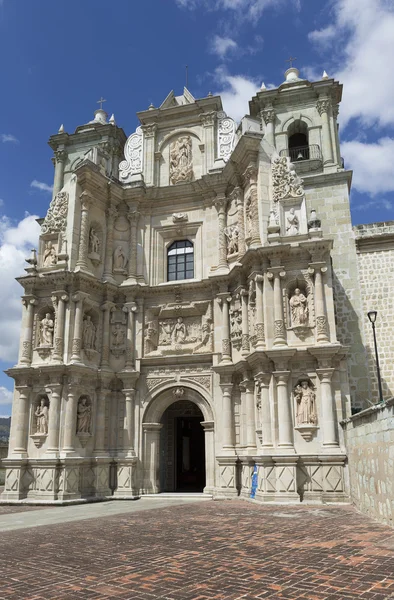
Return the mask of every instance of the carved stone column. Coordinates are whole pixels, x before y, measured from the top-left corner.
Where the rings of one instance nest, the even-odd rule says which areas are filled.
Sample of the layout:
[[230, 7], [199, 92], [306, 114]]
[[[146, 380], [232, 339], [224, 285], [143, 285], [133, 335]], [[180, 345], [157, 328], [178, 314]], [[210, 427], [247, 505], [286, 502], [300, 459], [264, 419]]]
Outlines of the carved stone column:
[[98, 398], [97, 404], [96, 423], [95, 446], [95, 455], [101, 455], [106, 454], [105, 447], [105, 420], [106, 402], [107, 396], [109, 392], [107, 388], [102, 388], [98, 390], [97, 398]]
[[90, 193], [83, 191], [80, 197], [81, 203], [81, 215], [80, 234], [78, 256], [77, 264], [75, 265], [81, 269], [88, 269], [87, 257], [88, 253], [89, 237], [89, 208], [91, 204], [92, 200]]
[[236, 187], [231, 194], [236, 203], [237, 211], [238, 238], [238, 250], [240, 257], [244, 254], [246, 250], [245, 235], [245, 225], [244, 206], [244, 202], [243, 191], [241, 187]]
[[53, 355], [52, 357], [54, 362], [63, 362], [64, 340], [65, 312], [65, 305], [69, 298], [65, 291], [58, 291], [60, 292], [55, 292], [52, 298], [53, 303], [57, 304], [56, 327], [55, 326], [54, 345]]
[[226, 209], [227, 205], [227, 199], [224, 194], [215, 198], [215, 207], [218, 213], [218, 222], [219, 226], [218, 235], [218, 253], [219, 259], [218, 266], [218, 270], [228, 270], [227, 255], [227, 244], [225, 230], [226, 229], [227, 215]]
[[218, 301], [222, 306], [222, 358], [221, 363], [232, 363], [231, 354], [230, 336], [229, 319], [229, 302], [231, 301], [231, 297], [229, 297], [227, 292], [218, 295]]
[[114, 306], [112, 302], [107, 301], [100, 307], [103, 312], [103, 332], [102, 343], [101, 366], [103, 368], [109, 367], [110, 341], [110, 320], [111, 312]]
[[214, 432], [214, 421], [204, 421], [200, 423], [204, 430], [205, 440], [206, 473], [206, 484], [203, 492], [209, 494], [213, 492], [215, 485], [215, 455]]
[[125, 370], [135, 370], [135, 323], [137, 308], [138, 308], [136, 302], [131, 302], [124, 305], [123, 311], [127, 313], [127, 325], [126, 348], [126, 357]]
[[275, 119], [276, 117], [275, 112], [272, 107], [268, 107], [261, 111], [261, 115], [264, 120], [266, 127], [265, 134], [265, 138], [271, 146], [275, 147]]
[[76, 422], [77, 416], [78, 388], [69, 385], [65, 414], [64, 434], [63, 445], [63, 453], [74, 453], [75, 451]]
[[316, 321], [316, 339], [317, 343], [329, 343], [330, 341], [328, 329], [328, 325], [326, 313], [324, 291], [323, 275], [327, 270], [324, 261], [320, 263], [310, 263], [310, 267], [309, 271], [315, 272], [314, 287], [315, 313]]
[[240, 396], [239, 417], [239, 445], [242, 449], [246, 447], [246, 438], [247, 440], [246, 431], [246, 388], [243, 381], [239, 383]]
[[137, 226], [140, 213], [134, 210], [130, 210], [127, 215], [130, 223], [129, 253], [128, 272], [128, 283], [137, 283]]
[[278, 420], [278, 446], [284, 448], [293, 448], [293, 435], [292, 437], [293, 427], [290, 403], [290, 399], [288, 391], [288, 379], [291, 371], [275, 371], [273, 374], [276, 380], [277, 392]]
[[20, 363], [26, 365], [30, 365], [32, 358], [32, 343], [33, 335], [34, 313], [34, 307], [37, 303], [36, 297], [32, 296], [23, 296], [22, 301], [23, 305], [27, 308], [24, 316], [24, 320], [22, 348]]
[[72, 344], [72, 351], [71, 362], [81, 362], [82, 333], [83, 321], [83, 304], [86, 297], [80, 293], [76, 293], [72, 298], [75, 303], [75, 307], [74, 328]]
[[57, 456], [59, 449], [60, 414], [61, 412], [61, 403], [62, 383], [51, 383], [49, 387], [50, 399], [50, 404], [48, 430], [47, 447], [46, 452]]
[[256, 287], [256, 303], [255, 326], [256, 346], [256, 350], [262, 350], [265, 346], [264, 316], [263, 293], [263, 285], [264, 279], [263, 275], [256, 275], [255, 279]]
[[255, 376], [260, 385], [261, 416], [262, 446], [265, 447], [272, 447], [272, 424], [271, 409], [269, 389], [271, 378], [271, 373], [264, 373], [260, 372]]
[[123, 448], [126, 452], [126, 456], [131, 458], [135, 456], [134, 442], [135, 424], [134, 414], [135, 412], [134, 400], [135, 396], [135, 389], [131, 388], [132, 389], [124, 389], [122, 390], [125, 396], [125, 416], [123, 436]]
[[212, 112], [202, 113], [200, 117], [204, 130], [204, 174], [208, 173], [209, 169], [212, 169], [215, 161], [214, 150], [216, 145], [214, 137], [215, 133], [215, 122], [216, 114], [213, 110]]
[[17, 390], [18, 394], [17, 412], [15, 434], [15, 445], [12, 452], [24, 455], [27, 453], [28, 433], [29, 411], [29, 405], [30, 387], [27, 385], [18, 385], [15, 389]]
[[276, 267], [269, 268], [268, 279], [273, 280], [274, 296], [274, 346], [281, 346], [287, 344], [286, 339], [284, 320], [281, 283], [281, 278], [285, 278], [285, 272], [281, 266]]
[[67, 152], [64, 150], [58, 150], [54, 152], [55, 156], [55, 170], [53, 190], [53, 196], [54, 198], [59, 191], [63, 188], [64, 182], [64, 174], [65, 164], [67, 157]]
[[104, 272], [103, 276], [104, 280], [113, 280], [113, 255], [114, 249], [113, 245], [114, 223], [116, 218], [118, 214], [116, 209], [113, 207], [108, 208], [106, 215], [107, 217], [106, 244], [105, 261]]
[[159, 457], [160, 431], [163, 426], [161, 423], [143, 423], [142, 425], [144, 436], [144, 468], [145, 472], [143, 492], [148, 493], [159, 493]]
[[255, 386], [255, 381], [251, 379], [247, 379], [242, 382], [242, 384], [245, 388], [245, 402], [246, 424], [246, 444], [247, 450], [252, 451], [256, 451], [256, 431], [255, 408], [254, 396]]
[[249, 322], [248, 305], [248, 290], [242, 289], [240, 293], [241, 298], [242, 320], [242, 338], [241, 355], [246, 356], [249, 354], [250, 350]]
[[234, 447], [234, 424], [233, 411], [232, 394], [233, 384], [230, 382], [220, 383], [220, 385], [222, 392], [222, 425], [223, 429], [222, 446], [224, 451], [233, 451]]
[[321, 97], [317, 102], [317, 109], [322, 120], [322, 149], [324, 165], [331, 165], [334, 163], [333, 156], [333, 152], [331, 136], [329, 120], [329, 114], [331, 103], [330, 99]]
[[157, 124], [153, 123], [151, 124], [142, 126], [143, 135], [144, 143], [144, 155], [143, 159], [144, 171], [144, 178], [145, 184], [149, 186], [154, 184], [154, 160], [153, 160], [155, 149], [155, 133], [157, 128]]
[[257, 247], [261, 246], [261, 243], [259, 227], [258, 202], [257, 180], [258, 174], [258, 170], [256, 166], [252, 164], [250, 164], [245, 171], [243, 177], [244, 177], [247, 188], [245, 195], [246, 197], [245, 205], [246, 239], [249, 243], [249, 247]]
[[336, 428], [336, 414], [331, 381], [335, 368], [318, 368], [316, 372], [320, 380], [321, 402], [322, 425], [323, 437], [323, 446], [328, 448], [333, 447], [338, 447], [338, 440]]

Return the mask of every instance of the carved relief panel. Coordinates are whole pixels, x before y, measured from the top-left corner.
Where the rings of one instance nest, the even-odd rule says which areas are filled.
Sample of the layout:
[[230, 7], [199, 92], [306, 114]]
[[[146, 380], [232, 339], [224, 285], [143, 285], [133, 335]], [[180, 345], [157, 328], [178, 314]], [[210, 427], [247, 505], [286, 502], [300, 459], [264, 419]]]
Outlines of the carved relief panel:
[[111, 323], [110, 334], [110, 350], [113, 356], [117, 358], [124, 354], [126, 350], [127, 322], [127, 314], [122, 310], [120, 306], [118, 306], [111, 312], [111, 318], [110, 325]]
[[178, 183], [182, 183], [192, 181], [194, 178], [192, 148], [192, 139], [190, 135], [184, 135], [173, 141], [170, 145], [170, 170], [169, 168], [170, 183], [174, 185]]

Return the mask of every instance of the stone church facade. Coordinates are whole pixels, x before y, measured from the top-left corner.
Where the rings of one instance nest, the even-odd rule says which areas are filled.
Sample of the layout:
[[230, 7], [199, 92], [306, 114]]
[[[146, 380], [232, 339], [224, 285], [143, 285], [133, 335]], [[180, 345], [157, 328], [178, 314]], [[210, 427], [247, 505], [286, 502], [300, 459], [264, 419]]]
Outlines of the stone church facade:
[[38, 252], [33, 251], [25, 275], [18, 279], [24, 289], [19, 361], [8, 373], [16, 382], [4, 499], [63, 502], [110, 497], [130, 498], [162, 492], [203, 492], [219, 499], [250, 495], [252, 474], [257, 473], [256, 498], [262, 502], [347, 501], [349, 486], [341, 421], [350, 415], [352, 405], [363, 407], [370, 388], [362, 326], [364, 310], [358, 278], [358, 257], [349, 211], [350, 172], [344, 169], [340, 155], [337, 121], [342, 85], [326, 76], [316, 83], [301, 79], [296, 68], [290, 68], [282, 85], [275, 89], [261, 89], [249, 102], [250, 111], [238, 127], [223, 111], [220, 97], [210, 95], [197, 101], [186, 88], [178, 98], [171, 92], [160, 107], [138, 113], [140, 125], [129, 138], [100, 108], [92, 121], [69, 134], [62, 129], [48, 141], [54, 152], [55, 173], [53, 198], [42, 224]]

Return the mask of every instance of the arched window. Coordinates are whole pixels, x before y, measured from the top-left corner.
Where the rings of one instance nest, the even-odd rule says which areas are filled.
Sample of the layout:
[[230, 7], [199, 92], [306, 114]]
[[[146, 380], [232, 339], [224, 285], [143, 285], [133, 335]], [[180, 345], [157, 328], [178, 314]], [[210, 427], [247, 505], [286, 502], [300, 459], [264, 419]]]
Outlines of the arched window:
[[306, 160], [310, 159], [309, 152], [308, 129], [306, 123], [298, 119], [291, 124], [288, 130], [288, 140], [289, 156], [291, 161], [294, 162], [301, 160]]
[[194, 251], [192, 242], [188, 240], [180, 240], [172, 243], [169, 247], [167, 253], [167, 280], [170, 281], [190, 279], [194, 278]]

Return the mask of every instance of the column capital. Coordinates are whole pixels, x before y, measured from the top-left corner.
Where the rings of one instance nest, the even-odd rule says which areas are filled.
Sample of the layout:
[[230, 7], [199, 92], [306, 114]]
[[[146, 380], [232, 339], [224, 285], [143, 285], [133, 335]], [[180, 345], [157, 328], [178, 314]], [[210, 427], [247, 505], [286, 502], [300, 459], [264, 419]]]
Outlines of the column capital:
[[291, 372], [289, 371], [281, 370], [283, 371], [273, 371], [273, 373], [272, 373], [277, 381], [278, 384], [286, 384], [289, 378], [289, 376]]
[[242, 205], [244, 200], [243, 194], [243, 190], [240, 186], [236, 186], [231, 193], [229, 197], [233, 201], [235, 201], [237, 206]]
[[272, 375], [271, 373], [259, 372], [254, 375], [255, 380], [256, 380], [261, 387], [269, 387]]
[[80, 195], [81, 206], [82, 210], [87, 211], [91, 205], [93, 201], [93, 195], [89, 192], [85, 190]]
[[220, 305], [224, 303], [225, 302], [230, 303], [232, 299], [228, 292], [222, 292], [218, 294], [217, 294], [216, 298], [218, 302]]
[[316, 104], [316, 107], [321, 117], [323, 113], [328, 113], [331, 105], [331, 100], [328, 98], [323, 97], [319, 97], [319, 98]]
[[211, 112], [201, 113], [200, 118], [201, 122], [204, 127], [209, 127], [214, 125], [216, 117], [216, 112], [214, 111], [209, 111]]
[[261, 116], [264, 120], [265, 124], [272, 123], [275, 121], [276, 115], [275, 110], [271, 107], [267, 107], [260, 111]]
[[59, 149], [54, 152], [55, 159], [57, 163], [61, 163], [60, 162], [64, 163], [66, 160], [68, 155], [65, 149]]
[[157, 127], [157, 123], [152, 123], [150, 124], [141, 126], [142, 131], [145, 138], [152, 138], [156, 135], [155, 134]]
[[318, 376], [321, 382], [327, 382], [327, 383], [331, 382], [332, 377], [335, 371], [335, 368], [330, 368], [326, 367], [328, 368], [320, 368], [316, 369], [316, 373]]
[[112, 205], [108, 207], [106, 211], [106, 215], [109, 220], [114, 220], [118, 215], [118, 211], [116, 207]]
[[[59, 300], [61, 300], [64, 302], [68, 302], [69, 298], [69, 296], [65, 290], [55, 290], [57, 291], [52, 292], [52, 301], [55, 302]], [[56, 300], [53, 299], [56, 298]]]
[[56, 395], [60, 395], [62, 390], [63, 385], [62, 383], [50, 382], [50, 383], [45, 385], [45, 389], [46, 393], [53, 395], [58, 394]]
[[258, 183], [257, 182], [258, 169], [257, 166], [252, 163], [250, 163], [245, 170], [243, 174], [243, 176], [245, 183], [250, 185]]
[[82, 303], [89, 298], [89, 294], [88, 294], [84, 292], [78, 292], [74, 294], [73, 294], [71, 298], [73, 302], [77, 302], [82, 301]]
[[115, 303], [111, 301], [105, 301], [100, 307], [101, 310], [104, 311], [112, 311], [115, 307]]
[[131, 225], [133, 225], [137, 224], [140, 214], [141, 213], [134, 209], [129, 209], [128, 214], [127, 212], [127, 217], [130, 222]]
[[244, 288], [241, 288], [239, 293], [240, 293], [241, 298], [242, 297], [248, 297], [249, 293], [248, 289]]
[[243, 387], [248, 392], [254, 392], [255, 386], [255, 381], [252, 379], [245, 379], [241, 381], [239, 385]]
[[22, 383], [24, 384], [15, 385], [15, 390], [17, 390], [20, 396], [22, 395], [26, 396], [30, 393], [31, 389], [31, 386], [26, 383]]
[[138, 310], [138, 305], [136, 302], [132, 301], [132, 302], [125, 303], [122, 309], [123, 312], [128, 313], [136, 313]]
[[258, 283], [263, 283], [264, 281], [264, 275], [261, 273], [257, 273], [254, 278], [255, 282]]
[[271, 280], [276, 276], [282, 279], [286, 276], [286, 272], [284, 267], [282, 266], [277, 266], [273, 267], [269, 267], [267, 270], [268, 275], [268, 279]]
[[23, 295], [21, 299], [23, 305], [24, 305], [27, 307], [29, 305], [35, 306], [38, 302], [36, 297], [32, 295]]
[[225, 382], [219, 384], [223, 394], [229, 394], [231, 395], [233, 388], [234, 384], [231, 382]]
[[123, 392], [126, 397], [126, 400], [133, 400], [136, 392], [135, 388], [125, 388], [123, 389], [122, 390], [122, 394]]
[[226, 209], [228, 200], [224, 193], [219, 195], [217, 195], [213, 202], [218, 214], [224, 214]]

